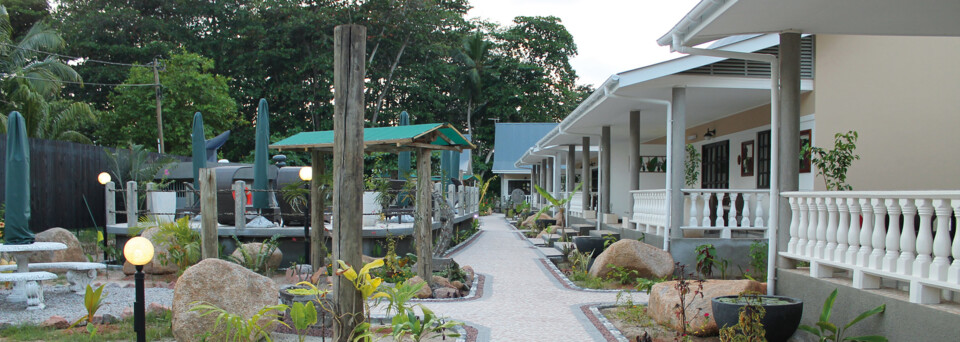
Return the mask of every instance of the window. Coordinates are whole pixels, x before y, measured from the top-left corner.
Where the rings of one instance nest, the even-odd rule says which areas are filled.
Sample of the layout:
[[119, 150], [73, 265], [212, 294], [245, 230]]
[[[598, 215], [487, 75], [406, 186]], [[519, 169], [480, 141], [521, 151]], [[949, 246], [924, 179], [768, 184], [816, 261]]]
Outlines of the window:
[[769, 130], [757, 132], [757, 189], [769, 189], [770, 185], [770, 166], [771, 150], [770, 146], [771, 142], [771, 131]]
[[707, 144], [702, 146], [702, 168], [701, 187], [705, 189], [725, 189], [729, 187], [729, 141], [716, 142], [718, 143]]

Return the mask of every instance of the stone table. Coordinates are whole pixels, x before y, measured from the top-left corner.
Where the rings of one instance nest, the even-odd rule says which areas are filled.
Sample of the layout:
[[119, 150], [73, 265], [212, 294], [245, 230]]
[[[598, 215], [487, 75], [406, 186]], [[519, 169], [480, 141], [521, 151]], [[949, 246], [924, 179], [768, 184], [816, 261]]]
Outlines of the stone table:
[[[29, 272], [29, 258], [32, 254], [42, 252], [62, 250], [67, 248], [66, 244], [54, 242], [35, 242], [31, 244], [20, 245], [0, 244], [0, 253], [7, 253], [12, 254], [17, 263], [17, 269], [16, 273], [23, 273], [22, 275], [14, 274], [9, 276], [15, 284], [12, 292], [6, 299], [12, 302], [18, 302], [27, 301], [29, 297], [36, 297], [35, 294], [28, 293], [28, 288], [41, 291], [38, 296], [42, 307], [42, 289], [36, 281], [40, 278], [46, 279], [49, 278], [48, 272]], [[53, 279], [57, 278], [54, 274]], [[36, 289], [33, 285], [37, 285]]]

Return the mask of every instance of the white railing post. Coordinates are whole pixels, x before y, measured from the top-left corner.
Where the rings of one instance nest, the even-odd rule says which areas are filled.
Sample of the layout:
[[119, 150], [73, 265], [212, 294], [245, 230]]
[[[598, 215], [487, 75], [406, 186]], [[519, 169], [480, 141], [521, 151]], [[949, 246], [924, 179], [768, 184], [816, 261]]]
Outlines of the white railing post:
[[748, 193], [744, 194], [743, 209], [741, 214], [741, 218], [740, 227], [751, 227], [752, 222], [751, 220], [750, 199], [755, 198], [754, 194]]
[[[788, 242], [787, 251], [788, 254], [796, 254], [796, 248], [798, 241], [799, 235], [798, 231], [799, 221], [800, 220], [799, 205], [797, 202], [797, 197], [789, 197], [789, 204], [791, 208], [791, 221], [789, 235], [790, 233], [790, 238]], [[744, 201], [744, 208], [748, 204]]]
[[871, 239], [873, 231], [873, 209], [868, 198], [860, 198], [860, 205], [862, 212], [861, 216], [863, 221], [862, 221], [860, 237], [859, 238], [861, 246], [857, 256], [857, 266], [867, 267], [869, 263], [869, 257], [872, 251]]
[[856, 265], [857, 263], [857, 257], [860, 247], [860, 226], [861, 208], [859, 204], [859, 200], [856, 198], [847, 198], [847, 204], [849, 208], [850, 219], [849, 217], [850, 224], [850, 228], [847, 233], [847, 239], [849, 246], [847, 249], [846, 254], [844, 259], [846, 263]]
[[947, 270], [949, 266], [948, 258], [951, 252], [950, 248], [949, 234], [950, 226], [951, 209], [950, 205], [951, 200], [936, 200], [937, 229], [933, 244], [934, 259], [930, 267], [930, 277], [937, 280], [945, 281], [947, 278]]
[[922, 278], [929, 276], [929, 268], [932, 261], [931, 253], [933, 244], [932, 223], [932, 218], [934, 211], [930, 199], [920, 199], [918, 202], [918, 213], [920, 217], [919, 227], [916, 245], [917, 255], [913, 268], [913, 275]]
[[737, 227], [737, 220], [736, 218], [737, 214], [736, 203], [739, 196], [739, 192], [730, 192], [730, 208], [728, 212], [726, 223], [726, 227], [725, 231], [729, 238], [731, 234], [731, 229]]
[[105, 184], [105, 207], [106, 215], [105, 220], [106, 220], [105, 224], [108, 225], [116, 224], [116, 184], [112, 181]]
[[706, 227], [711, 227], [710, 217], [710, 213], [709, 202], [712, 196], [707, 192], [702, 193], [703, 201], [703, 206], [701, 216], [702, 214], [702, 221], [701, 226]]
[[[960, 234], [955, 234], [953, 243], [952, 244], [952, 253], [953, 261], [948, 270], [947, 281], [953, 283], [960, 283]], [[954, 200], [952, 203], [956, 222], [960, 222], [960, 201]]]
[[900, 217], [901, 209], [899, 205], [899, 200], [894, 198], [887, 198], [885, 202], [888, 215], [888, 225], [886, 235], [885, 247], [886, 251], [882, 261], [882, 269], [887, 272], [897, 272], [896, 262], [900, 254], [900, 241], [901, 237], [900, 230]]
[[697, 216], [697, 199], [699, 194], [695, 192], [691, 192], [689, 197], [690, 199], [690, 215], [689, 224], [691, 227], [695, 227], [699, 225], [699, 221]]
[[836, 203], [837, 199], [829, 197], [825, 199], [826, 201], [827, 216], [826, 239], [826, 245], [821, 258], [828, 260], [833, 260], [834, 252], [837, 247], [838, 213], [838, 207]]
[[915, 226], [914, 221], [916, 216], [917, 208], [914, 204], [914, 199], [900, 199], [899, 203], [902, 209], [903, 217], [903, 230], [899, 241], [901, 253], [897, 260], [896, 267], [897, 272], [904, 275], [912, 275], [912, 267], [915, 261], [916, 237]]
[[816, 202], [816, 198], [810, 196], [807, 200], [808, 208], [808, 220], [807, 233], [806, 256], [813, 258], [815, 255], [815, 249], [817, 234], [817, 220], [818, 212]]
[[[764, 207], [762, 199], [764, 198], [764, 194], [760, 193], [755, 195], [756, 203], [756, 208], [754, 212], [756, 217], [754, 223], [754, 227], [768, 227], [765, 233], [765, 237], [769, 237], [769, 230], [771, 229], [770, 225], [766, 224], [764, 217]], [[774, 226], [772, 229], [776, 229]]]
[[130, 228], [137, 226], [138, 222], [138, 210], [137, 187], [137, 183], [134, 181], [128, 181], [126, 185], [127, 185], [126, 193], [127, 193], [126, 209], [127, 223], [127, 227]]
[[850, 210], [848, 206], [846, 198], [841, 197], [835, 199], [835, 205], [837, 206], [839, 218], [838, 228], [836, 232], [837, 244], [832, 255], [833, 261], [844, 262], [844, 257], [849, 245], [848, 244], [848, 230], [850, 227]]
[[885, 254], [886, 229], [884, 220], [886, 216], [886, 207], [885, 207], [882, 199], [875, 198], [871, 200], [874, 211], [874, 227], [872, 233], [872, 238], [871, 245], [873, 249], [869, 257], [869, 267], [874, 269], [881, 270], [882, 268], [882, 259]]
[[824, 252], [826, 246], [827, 232], [827, 217], [828, 219], [827, 210], [826, 199], [822, 197], [816, 197], [816, 205], [818, 217], [816, 228], [816, 243], [814, 247], [814, 252], [813, 257], [819, 259], [825, 259]]

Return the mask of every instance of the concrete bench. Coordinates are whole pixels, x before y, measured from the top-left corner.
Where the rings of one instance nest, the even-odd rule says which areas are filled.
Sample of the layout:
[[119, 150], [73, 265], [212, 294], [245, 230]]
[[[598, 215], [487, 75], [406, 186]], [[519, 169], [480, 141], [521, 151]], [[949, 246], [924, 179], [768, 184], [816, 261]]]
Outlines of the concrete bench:
[[[76, 293], [82, 295], [85, 293], [85, 288], [95, 280], [97, 276], [97, 270], [105, 269], [106, 265], [101, 263], [87, 262], [54, 262], [52, 263], [30, 263], [28, 266], [30, 271], [39, 270], [57, 271], [62, 270], [67, 270], [66, 275], [67, 279], [70, 284], [70, 289]], [[9, 271], [16, 270], [17, 265], [1, 265], [0, 271]]]
[[48, 272], [38, 271], [36, 272], [26, 272], [0, 273], [0, 282], [15, 282], [15, 287], [12, 293], [6, 298], [12, 302], [16, 302], [27, 301], [27, 310], [39, 310], [45, 308], [42, 286], [38, 281], [56, 279], [58, 275]]

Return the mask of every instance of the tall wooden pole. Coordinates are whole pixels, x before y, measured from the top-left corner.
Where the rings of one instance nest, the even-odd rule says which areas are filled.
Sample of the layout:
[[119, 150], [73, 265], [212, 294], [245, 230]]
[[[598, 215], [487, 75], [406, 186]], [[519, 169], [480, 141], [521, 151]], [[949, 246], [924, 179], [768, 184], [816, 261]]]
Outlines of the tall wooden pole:
[[200, 191], [201, 209], [201, 259], [218, 258], [217, 210], [216, 181], [215, 169], [209, 168], [201, 168], [199, 171]]
[[324, 215], [323, 209], [325, 205], [319, 189], [321, 177], [325, 171], [325, 165], [322, 154], [318, 151], [311, 151], [312, 167], [312, 179], [310, 187], [310, 223], [311, 231], [310, 235], [311, 243], [311, 254], [310, 258], [313, 270], [316, 271], [325, 268], [326, 246], [325, 242]]
[[161, 94], [162, 94], [159, 77], [159, 73], [158, 66], [159, 68], [158, 60], [155, 58], [153, 62], [153, 69], [155, 82], [156, 108], [156, 113], [158, 129], [158, 147], [159, 153], [163, 154], [165, 151], [164, 143], [162, 122], [161, 99]]
[[[362, 233], [363, 155], [364, 151], [363, 132], [364, 106], [364, 90], [366, 27], [359, 25], [340, 25], [335, 28], [334, 37], [334, 87], [335, 91], [334, 130], [334, 151], [333, 222], [333, 259], [341, 260], [358, 270], [361, 266]], [[364, 318], [363, 298], [351, 282], [342, 277], [334, 277], [334, 286], [337, 318], [334, 333], [335, 340], [343, 342], [351, 340], [353, 330]]]
[[414, 231], [415, 238], [417, 259], [416, 268], [417, 275], [429, 284], [432, 282], [432, 239], [432, 203], [431, 158], [431, 150], [420, 148], [417, 154], [417, 196], [416, 211]]

